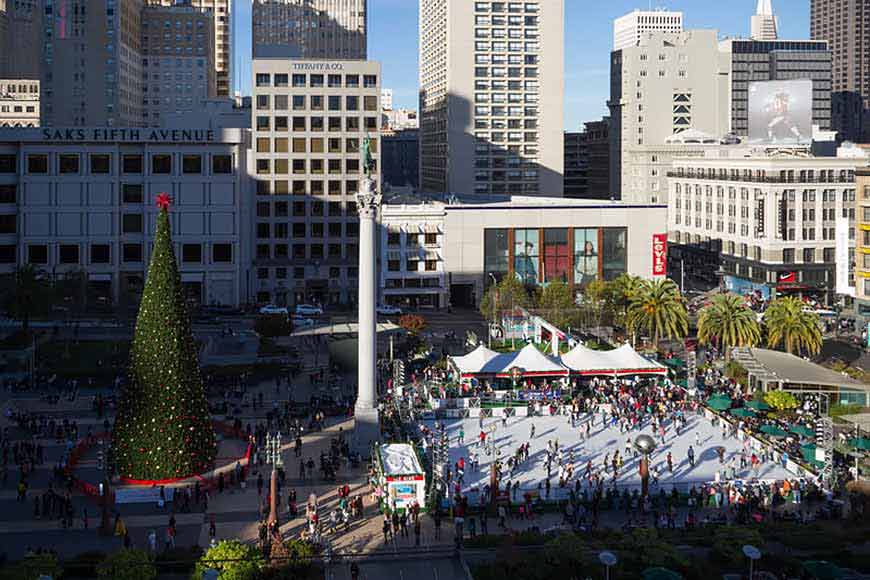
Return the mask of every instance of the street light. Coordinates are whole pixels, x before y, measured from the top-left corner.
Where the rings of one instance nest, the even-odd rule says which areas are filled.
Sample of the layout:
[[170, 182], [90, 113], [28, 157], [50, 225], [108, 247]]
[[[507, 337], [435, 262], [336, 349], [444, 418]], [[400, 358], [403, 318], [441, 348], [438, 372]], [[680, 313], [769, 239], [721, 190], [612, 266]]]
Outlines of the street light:
[[656, 449], [656, 443], [653, 437], [647, 434], [641, 434], [634, 440], [634, 446], [642, 455], [639, 468], [642, 486], [642, 501], [645, 500], [649, 492], [649, 455]]
[[601, 551], [598, 556], [599, 560], [605, 567], [605, 580], [609, 580], [610, 577], [609, 572], [610, 568], [616, 564], [618, 560], [615, 554], [609, 551]]
[[491, 348], [492, 344], [492, 338], [493, 330], [495, 326], [496, 322], [496, 312], [497, 292], [498, 294], [497, 285], [498, 283], [493, 273], [489, 271], [488, 275], [493, 281], [492, 311], [492, 324], [488, 330], [488, 347]]
[[277, 470], [283, 467], [283, 459], [281, 451], [281, 434], [279, 430], [275, 437], [267, 435], [265, 454], [267, 463], [272, 465], [272, 470], [270, 480], [270, 512], [268, 520], [268, 525], [271, 530], [277, 530], [278, 521], [277, 510]]
[[753, 569], [755, 561], [761, 558], [761, 553], [759, 549], [754, 546], [750, 545], [743, 545], [742, 550], [743, 554], [748, 558], [750, 563], [749, 570], [749, 580], [752, 580], [754, 576], [754, 571]]

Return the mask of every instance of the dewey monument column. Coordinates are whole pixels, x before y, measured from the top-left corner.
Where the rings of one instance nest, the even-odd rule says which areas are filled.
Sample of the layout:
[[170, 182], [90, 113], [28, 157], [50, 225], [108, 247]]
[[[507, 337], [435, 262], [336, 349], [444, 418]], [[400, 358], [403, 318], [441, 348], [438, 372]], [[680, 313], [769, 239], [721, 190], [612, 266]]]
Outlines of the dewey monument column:
[[380, 439], [378, 414], [376, 366], [377, 357], [376, 292], [377, 217], [381, 202], [381, 195], [376, 192], [375, 182], [372, 178], [371, 173], [373, 166], [369, 139], [365, 137], [363, 145], [363, 166], [365, 174], [357, 201], [360, 221], [358, 310], [358, 395], [355, 408], [355, 433], [356, 451], [366, 458], [371, 454], [371, 445]]

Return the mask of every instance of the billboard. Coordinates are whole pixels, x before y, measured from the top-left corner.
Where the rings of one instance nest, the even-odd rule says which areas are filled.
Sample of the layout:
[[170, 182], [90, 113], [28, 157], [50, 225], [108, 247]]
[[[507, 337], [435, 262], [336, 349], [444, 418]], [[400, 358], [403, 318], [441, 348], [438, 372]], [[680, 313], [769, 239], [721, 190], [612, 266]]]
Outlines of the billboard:
[[812, 140], [812, 108], [813, 88], [812, 81], [808, 79], [797, 80], [750, 82], [748, 91], [749, 144], [794, 145], [809, 145]]
[[837, 217], [835, 224], [835, 251], [836, 273], [836, 293], [842, 295], [856, 297], [856, 287], [850, 285], [850, 271], [854, 262], [853, 258], [855, 250], [854, 245], [850, 245], [849, 236], [849, 218]]
[[652, 251], [652, 256], [653, 260], [652, 267], [652, 276], [665, 276], [667, 272], [667, 234], [653, 234]]

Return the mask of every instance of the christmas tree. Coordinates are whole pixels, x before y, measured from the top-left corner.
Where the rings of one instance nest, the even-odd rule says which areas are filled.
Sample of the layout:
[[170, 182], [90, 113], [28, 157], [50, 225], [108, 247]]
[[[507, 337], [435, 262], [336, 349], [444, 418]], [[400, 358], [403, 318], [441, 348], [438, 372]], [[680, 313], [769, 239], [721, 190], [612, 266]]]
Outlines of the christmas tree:
[[125, 479], [155, 481], [182, 478], [204, 472], [210, 468], [216, 456], [215, 439], [172, 243], [168, 213], [169, 197], [164, 192], [157, 197], [159, 211], [151, 260], [139, 311], [132, 346], [128, 380], [120, 401], [113, 436], [113, 457], [120, 476]]

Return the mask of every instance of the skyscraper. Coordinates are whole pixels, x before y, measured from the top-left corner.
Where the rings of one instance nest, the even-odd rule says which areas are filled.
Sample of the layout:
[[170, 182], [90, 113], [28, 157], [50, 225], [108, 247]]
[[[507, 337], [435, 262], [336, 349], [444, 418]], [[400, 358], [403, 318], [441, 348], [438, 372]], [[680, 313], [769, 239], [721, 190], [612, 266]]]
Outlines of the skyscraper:
[[771, 0], [758, 0], [757, 5], [756, 12], [751, 18], [751, 39], [761, 41], [770, 41], [777, 40], [778, 36], [777, 29], [777, 20], [773, 12]]
[[678, 33], [683, 31], [683, 13], [660, 10], [650, 11], [635, 10], [614, 20], [613, 29], [613, 51], [638, 44], [643, 35], [653, 32], [659, 32]]
[[254, 0], [252, 9], [253, 47], [253, 57], [322, 58], [349, 59], [365, 60], [366, 56], [367, 15], [366, 0]]
[[841, 133], [840, 138], [860, 140], [868, 133], [861, 128], [863, 111], [870, 108], [870, 0], [811, 0], [810, 33], [812, 40], [827, 41], [832, 55], [832, 87], [834, 106], [833, 128]]
[[214, 33], [213, 37], [214, 47], [214, 68], [216, 75], [216, 96], [231, 96], [232, 86], [232, 20], [234, 16], [232, 10], [232, 0], [148, 0], [148, 4], [152, 5], [189, 7], [203, 12], [207, 12], [212, 16]]
[[38, 80], [40, 73], [40, 61], [42, 45], [42, 19], [43, 9], [41, 3], [36, 0], [13, 0], [0, 2], [0, 54], [0, 73], [4, 78]]
[[521, 2], [452, 0], [420, 0], [420, 69], [421, 187], [423, 191], [490, 194], [528, 194], [563, 195], [564, 0], [529, 0]]

